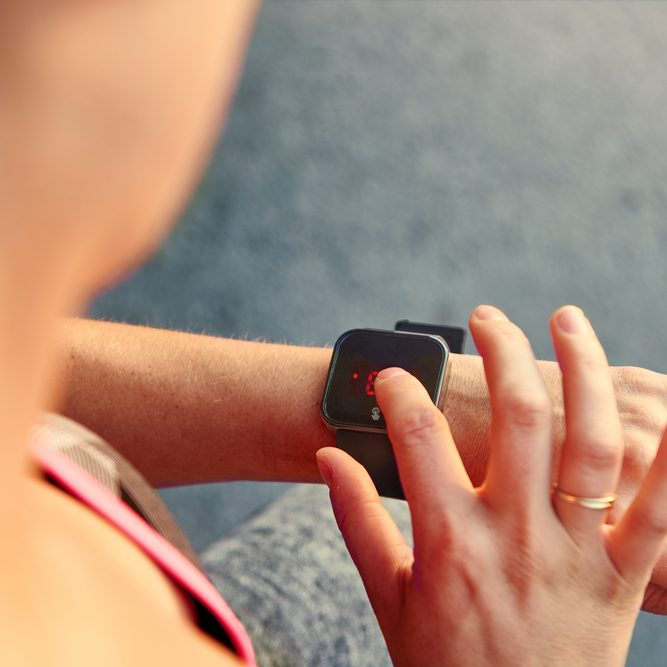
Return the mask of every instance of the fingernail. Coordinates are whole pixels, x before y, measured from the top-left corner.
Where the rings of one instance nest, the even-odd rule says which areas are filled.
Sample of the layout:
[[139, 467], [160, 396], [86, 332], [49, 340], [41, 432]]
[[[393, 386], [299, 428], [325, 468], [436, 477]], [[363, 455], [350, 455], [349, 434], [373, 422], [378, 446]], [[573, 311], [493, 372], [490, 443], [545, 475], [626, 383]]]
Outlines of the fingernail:
[[333, 470], [329, 464], [322, 457], [317, 457], [316, 461], [321, 475], [326, 485], [330, 488], [333, 481], [334, 473], [333, 475]]
[[396, 376], [402, 375], [406, 375], [408, 373], [401, 368], [397, 367], [392, 367], [381, 370], [376, 378], [376, 384], [378, 380], [383, 381]]
[[506, 320], [508, 319], [502, 311], [497, 308], [493, 306], [487, 305], [480, 305], [474, 310], [473, 315], [477, 318], [483, 320]]
[[581, 334], [585, 332], [586, 328], [586, 324], [585, 317], [581, 309], [575, 306], [565, 306], [557, 313], [556, 322], [559, 328], [566, 333], [575, 334]]

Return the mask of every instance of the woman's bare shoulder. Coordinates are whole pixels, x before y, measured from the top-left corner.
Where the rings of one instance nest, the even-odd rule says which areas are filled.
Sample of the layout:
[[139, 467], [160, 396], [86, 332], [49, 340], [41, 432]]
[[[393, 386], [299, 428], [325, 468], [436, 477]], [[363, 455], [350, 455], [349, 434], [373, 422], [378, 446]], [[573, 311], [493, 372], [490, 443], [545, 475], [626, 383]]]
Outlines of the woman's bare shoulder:
[[6, 636], [0, 644], [0, 664], [26, 665], [43, 664], [55, 665], [168, 664], [184, 661], [199, 665], [239, 665], [239, 661], [228, 651], [196, 627], [189, 618], [187, 609], [173, 584], [141, 549], [91, 510], [63, 492], [32, 475], [28, 485], [25, 522], [24, 551], [13, 563], [12, 572], [0, 572], [0, 585], [9, 595], [0, 596], [0, 627]]

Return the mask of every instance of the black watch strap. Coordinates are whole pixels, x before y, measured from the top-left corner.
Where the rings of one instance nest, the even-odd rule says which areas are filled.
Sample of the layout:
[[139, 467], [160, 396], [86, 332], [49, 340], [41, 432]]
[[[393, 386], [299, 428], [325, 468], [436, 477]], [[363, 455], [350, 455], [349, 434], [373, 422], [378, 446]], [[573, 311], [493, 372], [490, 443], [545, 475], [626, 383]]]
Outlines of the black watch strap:
[[450, 351], [459, 354], [463, 353], [465, 345], [467, 332], [465, 328], [459, 327], [414, 322], [407, 320], [401, 320], [395, 323], [395, 330], [426, 334], [437, 335], [444, 339]]
[[384, 433], [375, 433], [338, 429], [336, 433], [336, 446], [348, 453], [366, 468], [370, 475], [379, 494], [382, 496], [405, 499], [392, 449], [388, 436]]

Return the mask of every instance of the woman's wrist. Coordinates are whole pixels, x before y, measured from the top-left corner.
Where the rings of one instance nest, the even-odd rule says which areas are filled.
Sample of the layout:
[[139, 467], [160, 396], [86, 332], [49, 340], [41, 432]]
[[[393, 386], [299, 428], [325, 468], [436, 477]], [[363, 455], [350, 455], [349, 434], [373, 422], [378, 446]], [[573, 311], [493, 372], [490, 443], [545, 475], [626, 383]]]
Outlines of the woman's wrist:
[[474, 485], [482, 484], [488, 460], [488, 439], [490, 427], [490, 409], [489, 396], [484, 374], [481, 357], [469, 355], [451, 354], [449, 380], [443, 410], [452, 432], [453, 438], [465, 467]]

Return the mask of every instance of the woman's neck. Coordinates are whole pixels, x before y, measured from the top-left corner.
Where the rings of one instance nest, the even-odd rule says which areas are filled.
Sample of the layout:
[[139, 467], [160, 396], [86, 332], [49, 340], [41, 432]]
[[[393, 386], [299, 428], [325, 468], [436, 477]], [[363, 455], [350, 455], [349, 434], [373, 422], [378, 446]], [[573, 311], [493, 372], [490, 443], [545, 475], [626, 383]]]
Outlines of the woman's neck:
[[0, 249], [0, 529], [3, 533], [15, 536], [14, 544], [21, 543], [20, 536], [29, 522], [25, 514], [25, 493], [31, 473], [27, 444], [36, 415], [42, 410], [55, 408], [59, 401], [57, 388], [59, 375], [58, 342], [59, 315], [68, 311], [71, 304], [65, 297], [69, 294], [65, 279], [53, 280], [54, 258], [47, 258], [41, 263], [33, 261], [21, 263], [16, 256], [9, 257]]
[[[53, 375], [53, 352], [51, 343], [47, 340], [41, 341], [39, 345], [27, 345], [20, 339], [25, 338], [32, 343], [33, 333], [25, 334], [24, 327], [30, 326], [30, 322], [24, 320], [18, 328], [8, 330], [4, 312], [0, 318], [0, 526], [5, 534], [9, 528], [10, 534], [17, 535], [26, 523], [21, 511], [25, 504], [24, 494], [28, 475], [30, 470], [27, 446], [31, 427], [38, 412], [53, 404], [49, 380]], [[34, 327], [41, 326], [35, 320]]]

